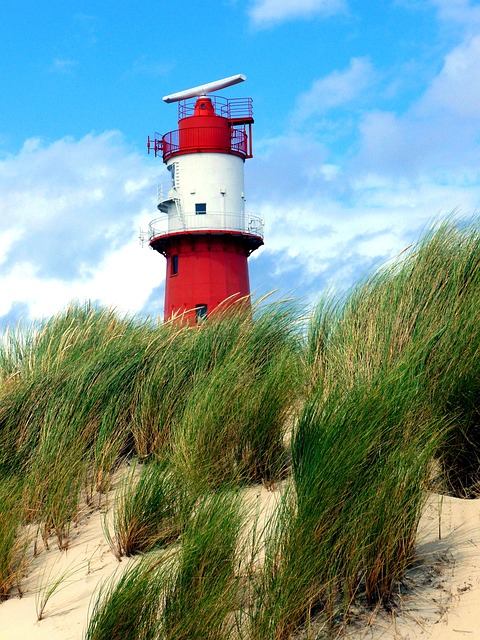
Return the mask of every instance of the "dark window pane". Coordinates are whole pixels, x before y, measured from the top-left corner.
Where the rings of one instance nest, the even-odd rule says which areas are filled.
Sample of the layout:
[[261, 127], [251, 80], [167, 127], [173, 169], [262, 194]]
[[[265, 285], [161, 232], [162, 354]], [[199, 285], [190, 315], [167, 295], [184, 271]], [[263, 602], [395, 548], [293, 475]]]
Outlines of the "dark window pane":
[[177, 275], [178, 273], [178, 255], [172, 255], [171, 258], [171, 272], [170, 270], [171, 275]]
[[205, 304], [199, 304], [197, 305], [196, 306], [196, 322], [202, 321], [202, 320], [206, 319], [207, 315], [207, 305]]

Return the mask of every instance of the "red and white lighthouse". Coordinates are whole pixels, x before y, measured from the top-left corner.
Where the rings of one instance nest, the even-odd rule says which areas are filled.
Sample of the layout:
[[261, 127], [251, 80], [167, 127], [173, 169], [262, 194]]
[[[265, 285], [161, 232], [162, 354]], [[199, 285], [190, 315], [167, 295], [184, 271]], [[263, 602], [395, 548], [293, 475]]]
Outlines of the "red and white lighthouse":
[[228, 304], [240, 298], [248, 298], [250, 291], [247, 259], [252, 252], [263, 244], [263, 221], [245, 213], [244, 161], [252, 156], [252, 100], [248, 98], [227, 99], [210, 93], [245, 80], [245, 76], [237, 75], [162, 98], [167, 103], [178, 102], [178, 129], [148, 139], [148, 150], [162, 156], [170, 175], [169, 185], [160, 189], [158, 208], [162, 215], [149, 224], [149, 245], [167, 258], [164, 315], [166, 320], [180, 315], [191, 323], [205, 317], [223, 303]]

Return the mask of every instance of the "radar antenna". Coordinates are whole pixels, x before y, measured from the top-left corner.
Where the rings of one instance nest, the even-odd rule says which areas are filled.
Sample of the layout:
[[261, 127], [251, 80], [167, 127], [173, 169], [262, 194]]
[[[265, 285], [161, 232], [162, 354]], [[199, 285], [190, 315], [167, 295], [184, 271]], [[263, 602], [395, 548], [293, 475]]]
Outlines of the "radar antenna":
[[163, 101], [169, 103], [194, 97], [203, 96], [211, 92], [225, 88], [244, 81], [246, 80], [246, 76], [242, 74], [239, 74], [212, 82], [185, 90], [163, 97]]

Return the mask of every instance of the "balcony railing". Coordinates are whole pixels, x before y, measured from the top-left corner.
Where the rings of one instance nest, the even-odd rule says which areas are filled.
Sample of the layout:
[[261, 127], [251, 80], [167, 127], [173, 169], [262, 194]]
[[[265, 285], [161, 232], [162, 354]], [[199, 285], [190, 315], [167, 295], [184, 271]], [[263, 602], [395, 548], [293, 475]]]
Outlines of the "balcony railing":
[[[253, 117], [252, 98], [233, 98], [227, 99], [223, 97], [209, 94], [209, 96], [216, 114], [229, 119], [249, 118]], [[178, 102], [178, 114], [180, 119], [194, 115], [197, 98], [183, 100]]]
[[238, 214], [218, 212], [208, 212], [208, 214], [201, 214], [189, 213], [174, 215], [164, 215], [157, 218], [149, 223], [149, 240], [171, 233], [176, 233], [186, 231], [227, 231], [248, 234], [263, 238], [264, 234], [264, 222], [260, 217], [248, 214]]
[[211, 127], [209, 126], [170, 131], [163, 136], [161, 146], [164, 160], [168, 159], [171, 155], [180, 151], [187, 153], [201, 150], [207, 151], [235, 152], [244, 157], [250, 157], [251, 153], [248, 143], [248, 137], [244, 128], [232, 128], [229, 130], [222, 127]]

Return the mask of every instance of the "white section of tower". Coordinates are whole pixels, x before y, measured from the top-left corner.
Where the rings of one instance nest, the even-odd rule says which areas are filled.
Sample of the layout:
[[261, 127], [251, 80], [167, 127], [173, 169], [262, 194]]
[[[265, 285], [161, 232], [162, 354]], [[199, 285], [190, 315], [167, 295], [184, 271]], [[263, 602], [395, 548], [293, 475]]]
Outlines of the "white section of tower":
[[171, 185], [166, 198], [158, 206], [168, 217], [168, 232], [195, 230], [203, 229], [248, 232], [245, 210], [244, 183], [244, 160], [238, 156], [224, 153], [195, 153], [176, 156], [167, 160], [166, 164], [171, 176]]

